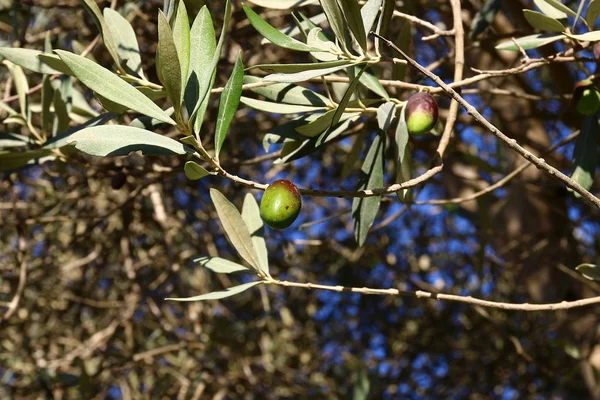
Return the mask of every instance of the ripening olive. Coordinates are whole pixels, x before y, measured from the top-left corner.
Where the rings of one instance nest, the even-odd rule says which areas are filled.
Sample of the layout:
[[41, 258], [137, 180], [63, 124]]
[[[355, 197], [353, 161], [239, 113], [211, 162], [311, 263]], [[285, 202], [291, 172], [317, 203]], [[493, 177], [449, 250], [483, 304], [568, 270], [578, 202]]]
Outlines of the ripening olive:
[[421, 135], [427, 133], [436, 125], [438, 118], [438, 106], [436, 100], [428, 93], [421, 92], [411, 95], [406, 104], [405, 117], [409, 133], [415, 135]]
[[287, 180], [277, 180], [270, 184], [265, 191], [260, 204], [260, 214], [265, 223], [273, 228], [280, 229], [286, 228], [292, 224], [300, 213], [301, 207], [301, 196], [297, 187], [291, 182]]
[[591, 80], [587, 79], [576, 83], [573, 99], [576, 104], [577, 111], [585, 115], [590, 115], [596, 113], [600, 108], [600, 93], [597, 88]]

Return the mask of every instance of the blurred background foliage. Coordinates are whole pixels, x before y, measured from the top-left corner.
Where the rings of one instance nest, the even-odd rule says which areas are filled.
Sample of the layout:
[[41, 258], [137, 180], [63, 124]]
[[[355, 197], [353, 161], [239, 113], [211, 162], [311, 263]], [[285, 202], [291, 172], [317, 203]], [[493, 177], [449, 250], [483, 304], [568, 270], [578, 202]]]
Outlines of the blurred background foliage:
[[[215, 186], [239, 207], [248, 190], [216, 176], [192, 182], [183, 175], [184, 157], [144, 158], [135, 153], [123, 158], [96, 158], [75, 153], [68, 164], [58, 160], [0, 175], [0, 299], [5, 311], [16, 292], [23, 291], [18, 308], [0, 323], [0, 397], [20, 399], [56, 398], [296, 399], [301, 398], [361, 399], [600, 398], [597, 306], [552, 313], [510, 312], [424, 300], [263, 287], [218, 302], [170, 303], [164, 297], [186, 297], [231, 286], [230, 277], [191, 266], [188, 260], [198, 254], [238, 259], [222, 232], [207, 190]], [[305, 198], [300, 220], [289, 230], [266, 232], [272, 273], [280, 279], [340, 285], [439, 291], [513, 302], [556, 302], [600, 294], [600, 286], [575, 274], [573, 268], [583, 262], [596, 262], [599, 246], [598, 210], [575, 199], [561, 184], [531, 167], [503, 188], [473, 201], [451, 205], [402, 205], [394, 198], [384, 202], [365, 246], [356, 248], [350, 217], [351, 199]], [[494, 123], [537, 155], [570, 134], [582, 122], [566, 96], [593, 65], [551, 64], [521, 75], [502, 76], [473, 84], [465, 97]], [[262, 136], [286, 119], [240, 106], [221, 156], [228, 171], [262, 182], [288, 178], [301, 187], [354, 190], [358, 166], [344, 179], [341, 170], [356, 134], [311, 155], [288, 164], [272, 164], [278, 153], [264, 155]], [[417, 200], [466, 196], [501, 178], [523, 162], [461, 112], [442, 173], [414, 192]], [[81, 51], [98, 35], [93, 22], [77, 0], [1, 0], [0, 29], [3, 45], [41, 49], [48, 32], [54, 48]], [[532, 32], [521, 11], [534, 5], [523, 0], [505, 0], [489, 26], [475, 33], [468, 30], [483, 4], [476, 0], [463, 3], [463, 21], [468, 33], [465, 65], [483, 70], [505, 69], [519, 64], [519, 53], [500, 53], [493, 47], [499, 40]], [[304, 62], [304, 55], [263, 44], [237, 2], [214, 86], [224, 85], [239, 49], [244, 49], [244, 64]], [[155, 82], [156, 16], [162, 1], [116, 1], [116, 7], [135, 27], [146, 75]], [[453, 37], [420, 41], [430, 31], [412, 24], [410, 53], [423, 65], [439, 62], [434, 71], [448, 82], [452, 79]], [[448, 1], [399, 1], [396, 9], [451, 29], [452, 17]], [[439, 137], [430, 135], [412, 139], [417, 173], [425, 171], [431, 163]], [[252, 7], [277, 28], [294, 22], [288, 11]], [[219, 30], [223, 11], [222, 1], [185, 1], [192, 16], [206, 2]], [[569, 172], [572, 143], [544, 157], [549, 163]], [[204, 134], [213, 131], [219, 101], [213, 96], [205, 121]], [[112, 65], [106, 49], [98, 44], [91, 55], [102, 65]], [[563, 46], [557, 43], [529, 52], [531, 57], [557, 53]], [[395, 16], [388, 37], [398, 38], [406, 22]], [[8, 73], [3, 67], [0, 87], [7, 97], [13, 94]], [[363, 119], [367, 144], [373, 138], [377, 121]], [[432, 84], [410, 69], [406, 81]], [[40, 82], [40, 74], [27, 74], [31, 88]], [[308, 16], [319, 12], [318, 5], [302, 8]], [[19, 133], [13, 125], [1, 125], [0, 131]], [[411, 92], [398, 90], [393, 95], [404, 100]], [[496, 88], [531, 96], [498, 94]], [[96, 106], [90, 94], [76, 83], [76, 87]], [[450, 101], [441, 96], [442, 116]], [[18, 285], [25, 270], [24, 287]]]

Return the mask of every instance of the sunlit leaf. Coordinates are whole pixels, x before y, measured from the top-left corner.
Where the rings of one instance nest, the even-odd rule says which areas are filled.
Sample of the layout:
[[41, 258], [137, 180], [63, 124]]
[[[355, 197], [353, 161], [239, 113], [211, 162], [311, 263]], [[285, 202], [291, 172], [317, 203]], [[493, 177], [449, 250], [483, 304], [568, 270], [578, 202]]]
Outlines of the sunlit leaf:
[[174, 125], [176, 124], [164, 111], [148, 98], [130, 85], [111, 72], [92, 61], [78, 55], [62, 50], [55, 50], [55, 51], [84, 85], [110, 100], [146, 115], [153, 117], [167, 123]]
[[231, 123], [239, 106], [242, 90], [244, 70], [241, 50], [237, 56], [231, 75], [224, 88], [221, 94], [219, 107], [215, 131], [215, 156], [218, 157]]
[[319, 107], [300, 105], [296, 105], [279, 103], [271, 102], [249, 98], [241, 95], [240, 102], [252, 108], [262, 111], [271, 113], [282, 114], [292, 114], [317, 111], [326, 109], [326, 107]]
[[[307, 88], [296, 85], [284, 83], [272, 83], [271, 85], [252, 88], [250, 90], [255, 93], [267, 98], [268, 99], [280, 103], [323, 107], [329, 104], [328, 98]], [[251, 84], [253, 83], [262, 82], [262, 78], [246, 75], [244, 78], [244, 84]]]
[[129, 70], [138, 76], [143, 78], [142, 63], [139, 47], [134, 29], [127, 19], [118, 12], [108, 7], [103, 10], [104, 18], [109, 29], [116, 48], [117, 53], [121, 60], [124, 61]]
[[333, 32], [338, 41], [344, 46], [349, 46], [349, 43], [346, 43], [346, 40], [349, 34], [345, 21], [339, 6], [337, 0], [320, 0], [321, 5]]
[[[224, 19], [219, 39], [212, 57], [201, 73], [198, 77], [199, 86], [198, 93], [198, 101], [190, 117], [190, 120], [195, 121], [198, 113], [206, 98], [210, 97], [210, 91], [214, 81], [213, 79], [218, 62], [220, 58], [225, 39], [228, 35], [227, 32], [231, 19], [231, 4], [230, 0], [225, 1]], [[194, 126], [194, 130], [199, 129], [199, 125], [195, 123]]]
[[[64, 142], [67, 145], [73, 145], [79, 150], [87, 154], [97, 156], [123, 156], [136, 151], [140, 151], [145, 155], [167, 155], [193, 153], [192, 149], [173, 139], [156, 133], [135, 127], [118, 125], [102, 125], [83, 129], [69, 135]], [[50, 142], [45, 147], [52, 148], [57, 147]]]
[[576, 40], [583, 41], [589, 41], [591, 42], [600, 41], [600, 30], [596, 31], [593, 31], [582, 34], [576, 35], [571, 34], [567, 33], [564, 33], [564, 35]]
[[[554, 42], [563, 38], [563, 34], [553, 34], [544, 33], [540, 34], [531, 35], [519, 38], [516, 39], [516, 42], [525, 50], [537, 48], [550, 43]], [[519, 48], [512, 40], [499, 43], [495, 48], [499, 50], [519, 51]]]
[[[205, 113], [211, 96], [205, 96], [203, 100], [199, 99], [200, 79], [204, 79], [206, 70], [211, 67], [216, 48], [216, 40], [214, 28], [211, 16], [206, 6], [203, 6], [196, 17], [190, 31], [190, 63], [184, 97], [186, 106], [188, 111], [199, 108], [193, 120], [194, 126], [194, 132], [199, 132], [203, 123]], [[213, 88], [215, 77], [214, 70], [208, 84], [209, 88]]]
[[15, 87], [17, 92], [19, 103], [21, 115], [26, 119], [28, 118], [29, 110], [28, 96], [27, 93], [29, 91], [29, 87], [27, 79], [21, 67], [10, 62], [5, 61], [4, 63], [7, 67], [13, 79]]
[[565, 19], [567, 18], [567, 14], [565, 12], [558, 9], [548, 3], [544, 0], [533, 0], [535, 5], [546, 15], [552, 18], [557, 19]]
[[242, 258], [258, 271], [260, 271], [260, 264], [257, 253], [254, 247], [249, 230], [241, 215], [235, 206], [222, 194], [217, 190], [211, 187], [210, 195], [226, 235], [230, 242]]
[[101, 34], [105, 46], [118, 68], [121, 69], [116, 45], [109, 28], [95, 0], [79, 0], [90, 15], [94, 21]]
[[193, 161], [187, 161], [184, 166], [184, 171], [187, 178], [191, 180], [198, 180], [208, 175], [211, 175], [211, 173], [205, 169], [205, 168]]
[[179, 114], [181, 105], [182, 95], [182, 89], [181, 66], [179, 59], [178, 52], [173, 37], [173, 33], [166, 16], [159, 10], [158, 21], [158, 46], [156, 54], [157, 62], [157, 72], [159, 79], [163, 85], [175, 109], [176, 114]]
[[343, 16], [355, 39], [363, 50], [367, 50], [367, 44], [365, 28], [363, 24], [361, 9], [357, 0], [338, 0], [338, 4], [342, 12]]
[[46, 74], [54, 74], [71, 73], [64, 64], [61, 70], [53, 68], [45, 63], [38, 56], [45, 53], [40, 51], [31, 49], [6, 47], [0, 47], [0, 56], [23, 68], [36, 72]]
[[257, 254], [259, 263], [260, 269], [265, 275], [269, 276], [268, 252], [265, 239], [264, 238], [264, 223], [260, 215], [260, 211], [258, 203], [252, 194], [247, 193], [244, 199], [241, 215], [248, 228], [252, 238], [252, 242]]
[[[370, 69], [366, 69], [362, 74], [359, 79], [359, 83], [376, 94], [380, 96], [384, 99], [389, 100], [389, 96], [386, 90], [381, 84], [379, 80], [373, 73]], [[355, 67], [355, 74], [360, 74], [360, 70], [359, 67]]]
[[250, 8], [243, 4], [242, 7], [248, 19], [255, 29], [264, 37], [274, 44], [280, 47], [298, 51], [304, 51], [309, 52], [314, 51], [318, 51], [319, 49], [312, 47], [289, 36], [279, 31], [264, 20]]
[[207, 268], [217, 273], [232, 273], [244, 271], [250, 271], [246, 266], [218, 257], [205, 257], [207, 256], [193, 259], [193, 264], [201, 266]]
[[541, 13], [535, 11], [529, 10], [523, 10], [526, 19], [530, 25], [536, 29], [544, 31], [555, 32], [564, 32], [565, 28], [562, 23], [556, 20]]
[[181, 70], [181, 78], [182, 80], [181, 87], [184, 88], [187, 80], [190, 62], [190, 24], [185, 2], [180, 0], [179, 3], [172, 30], [173, 34], [173, 41], [175, 45]]
[[184, 302], [199, 301], [204, 300], [214, 300], [226, 298], [240, 293], [250, 288], [259, 284], [263, 283], [263, 281], [255, 281], [232, 287], [228, 288], [223, 291], [219, 291], [197, 296], [186, 298], [166, 298], [165, 300], [177, 301]]
[[362, 21], [364, 28], [365, 35], [368, 36], [377, 18], [380, 9], [382, 4], [382, 0], [368, 0], [363, 6], [360, 10]]
[[377, 110], [377, 118], [379, 129], [386, 131], [390, 126], [394, 118], [396, 110], [396, 103], [392, 102], [387, 102], [380, 106]]

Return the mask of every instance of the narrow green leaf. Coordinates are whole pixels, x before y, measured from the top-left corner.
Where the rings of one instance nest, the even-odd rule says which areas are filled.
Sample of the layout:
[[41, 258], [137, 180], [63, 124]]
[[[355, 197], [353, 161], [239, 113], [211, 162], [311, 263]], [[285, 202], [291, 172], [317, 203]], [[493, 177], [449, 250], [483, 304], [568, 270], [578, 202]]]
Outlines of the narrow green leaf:
[[373, 26], [377, 18], [380, 9], [382, 4], [382, 0], [368, 0], [363, 6], [360, 10], [362, 21], [364, 28], [365, 36], [367, 37]]
[[98, 102], [105, 110], [118, 115], [122, 115], [128, 111], [128, 107], [126, 107], [111, 100], [97, 93], [94, 93], [94, 97]]
[[190, 180], [198, 180], [208, 175], [211, 175], [211, 173], [205, 169], [205, 168], [193, 161], [187, 161], [184, 166], [184, 170], [186, 177]]
[[298, 141], [286, 142], [281, 151], [279, 158], [273, 162], [275, 164], [279, 164], [293, 161], [315, 152], [343, 133], [360, 118], [361, 113], [355, 113], [345, 120], [336, 125], [328, 134], [327, 138], [321, 144], [317, 144], [316, 139], [310, 138]]
[[244, 271], [250, 271], [246, 266], [218, 257], [208, 257], [200, 257], [193, 260], [193, 264], [207, 268], [217, 273], [226, 273], [226, 274]]
[[306, 6], [304, 5], [314, 4], [318, 3], [318, 0], [247, 0], [250, 2], [262, 7], [274, 9], [278, 9], [285, 10], [297, 7]]
[[306, 81], [316, 77], [328, 75], [332, 73], [346, 68], [350, 64], [347, 60], [345, 64], [332, 67], [326, 68], [307, 70], [300, 72], [287, 74], [283, 73], [278, 73], [269, 75], [263, 78], [264, 81], [280, 82], [287, 83], [294, 83]]
[[565, 28], [562, 23], [558, 21], [539, 12], [534, 11], [530, 10], [523, 10], [525, 18], [532, 27], [539, 30], [553, 32], [564, 32]]
[[42, 83], [41, 98], [42, 96], [41, 124], [41, 128], [43, 132], [48, 132], [51, 121], [52, 121], [51, 116], [50, 109], [53, 99], [53, 89], [49, 78], [46, 74], [43, 78]]
[[73, 73], [63, 61], [55, 54], [41, 53], [36, 56], [40, 60], [49, 67], [56, 71], [60, 73], [73, 76]]
[[22, 135], [14, 133], [9, 133], [0, 133], [0, 148], [9, 148], [25, 146], [29, 144], [33, 143], [29, 137]]
[[64, 100], [59, 89], [56, 89], [54, 92], [53, 101], [55, 114], [54, 119], [52, 132], [53, 136], [59, 133], [65, 132], [69, 127], [70, 123], [70, 119], [65, 101]]
[[177, 12], [173, 25], [173, 41], [175, 45], [181, 70], [181, 87], [185, 88], [187, 81], [190, 64], [190, 48], [191, 50], [190, 24], [185, 2], [182, 0], [179, 0]]
[[[255, 93], [265, 97], [270, 100], [280, 103], [311, 106], [326, 107], [329, 103], [328, 98], [307, 88], [292, 84], [280, 83], [270, 84], [271, 85], [252, 88], [250, 90]], [[262, 78], [246, 75], [244, 78], [244, 84], [250, 84], [260, 82], [262, 82]]]
[[[79, 150], [87, 154], [97, 156], [123, 156], [136, 151], [141, 151], [143, 155], [167, 155], [193, 153], [192, 149], [173, 139], [142, 129], [134, 127], [118, 125], [103, 125], [82, 129], [68, 136], [64, 143], [68, 145], [73, 145]], [[44, 148], [55, 148], [56, 144], [49, 143]]]
[[[359, 80], [360, 84], [386, 100], [389, 100], [389, 96], [386, 90], [381, 84], [379, 80], [373, 73], [369, 67], [360, 77]], [[359, 74], [360, 71], [359, 67], [355, 67], [355, 74]]]
[[597, 265], [588, 263], [583, 263], [585, 264], [581, 264], [575, 268], [579, 273], [587, 279], [596, 281], [600, 280], [600, 268], [597, 267]]
[[559, 10], [553, 6], [549, 4], [544, 0], [533, 0], [535, 5], [546, 15], [552, 18], [557, 19], [567, 19], [567, 14], [564, 12]]
[[254, 247], [249, 230], [236, 207], [222, 194], [217, 190], [211, 187], [210, 195], [226, 235], [230, 242], [242, 258], [252, 266], [255, 270], [260, 271], [260, 264], [257, 253]]
[[280, 144], [292, 141], [301, 141], [306, 139], [303, 136], [297, 133], [296, 129], [316, 119], [320, 115], [315, 113], [306, 114], [280, 125], [274, 127], [263, 136], [263, 147], [265, 152], [269, 152], [272, 144]]
[[226, 298], [240, 293], [250, 288], [259, 284], [263, 283], [263, 281], [255, 281], [232, 287], [227, 289], [223, 291], [219, 291], [197, 296], [186, 298], [166, 298], [165, 300], [177, 301], [182, 302], [186, 302], [206, 300], [214, 300]]
[[[344, 113], [350, 99], [354, 93], [362, 75], [368, 66], [366, 64], [358, 73], [349, 85], [344, 95], [338, 105], [333, 116], [329, 130], [339, 122], [342, 115]], [[329, 132], [325, 131], [317, 140], [317, 145], [323, 143]]]
[[345, 42], [348, 35], [348, 31], [346, 27], [342, 13], [336, 0], [320, 0], [321, 5], [333, 32], [338, 41], [344, 46], [351, 45]]
[[[210, 96], [205, 96], [204, 100], [200, 101], [199, 96], [200, 85], [199, 80], [203, 77], [205, 72], [210, 66], [215, 53], [216, 45], [216, 40], [214, 28], [210, 13], [204, 5], [194, 20], [190, 33], [191, 40], [190, 49], [190, 61], [189, 74], [186, 86], [185, 95], [185, 103], [188, 110], [195, 110], [198, 105], [198, 110], [193, 121], [194, 125], [193, 129], [195, 133], [199, 133], [203, 123], [206, 110], [210, 100]], [[216, 73], [214, 70], [209, 83], [209, 88], [213, 88]]]
[[[311, 17], [305, 21], [301, 21], [300, 24], [292, 24], [278, 30], [282, 33], [288, 36], [293, 37], [299, 34], [310, 30], [312, 25], [319, 24], [326, 21], [326, 17], [324, 13], [320, 13]], [[263, 38], [261, 41], [261, 45], [266, 44], [271, 42], [267, 39]], [[301, 17], [304, 14], [300, 13]], [[310, 46], [312, 44], [306, 43]], [[314, 0], [317, 2], [319, 0]]]
[[215, 131], [215, 155], [218, 160], [219, 154], [232, 121], [238, 108], [242, 91], [244, 69], [241, 50], [238, 55], [230, 77], [225, 86], [220, 98], [220, 102]]
[[600, 0], [592, 0], [587, 10], [585, 17], [587, 24], [590, 29], [594, 29], [593, 28], [597, 19], [600, 14]]
[[[318, 118], [305, 125], [296, 128], [297, 132], [305, 136], [310, 138], [315, 137], [323, 132], [332, 126], [332, 122], [335, 115], [335, 110], [330, 110], [322, 114], [317, 114]], [[344, 113], [340, 119], [340, 121], [344, 121], [348, 119], [356, 116], [361, 114], [360, 113], [353, 113]]]
[[[522, 37], [515, 40], [525, 50], [537, 48], [550, 43], [554, 42], [563, 38], [562, 34], [549, 34], [543, 33]], [[520, 50], [512, 40], [499, 43], [495, 48], [499, 50], [518, 51]]]
[[73, 88], [71, 92], [72, 102], [71, 101], [72, 112], [82, 116], [86, 116], [92, 118], [98, 116], [99, 114], [96, 110], [92, 108], [83, 94], [78, 90]]
[[313, 63], [285, 64], [262, 64], [253, 66], [248, 68], [249, 69], [259, 68], [265, 72], [270, 73], [285, 73], [287, 74], [301, 72], [312, 70], [317, 70], [326, 69], [339, 66], [343, 68], [351, 64], [351, 61], [347, 60], [338, 60], [334, 61], [323, 62]]
[[600, 41], [600, 30], [596, 31], [593, 31], [582, 34], [576, 35], [565, 33], [564, 34], [564, 35], [576, 40], [583, 41], [589, 41], [591, 42]]
[[[388, 33], [390, 22], [391, 22], [396, 5], [396, 1], [384, 1], [382, 11], [378, 20], [376, 31], [380, 36], [386, 37]], [[375, 37], [374, 42], [374, 46], [376, 49], [380, 49], [380, 41], [378, 37]]]
[[576, 17], [577, 13], [565, 5], [559, 0], [540, 0], [554, 8], [567, 14], [571, 16]]
[[[190, 117], [190, 120], [194, 121], [205, 99], [209, 97], [212, 86], [214, 81], [213, 77], [219, 60], [221, 56], [222, 49], [227, 35], [227, 31], [231, 20], [231, 5], [230, 0], [225, 1], [224, 19], [220, 36], [213, 55], [210, 62], [202, 73], [204, 74], [199, 77], [198, 101], [194, 110]], [[196, 128], [196, 124], [193, 126]]]
[[180, 110], [182, 98], [182, 85], [181, 68], [176, 47], [173, 38], [173, 33], [166, 17], [161, 11], [159, 11], [158, 22], [158, 46], [156, 54], [157, 62], [157, 72], [159, 79], [163, 85], [175, 109], [176, 116], [180, 114]]
[[[396, 178], [395, 183], [402, 183], [412, 178], [412, 156], [409, 145], [409, 134], [405, 117], [405, 107], [403, 107], [400, 114], [395, 134], [396, 154]], [[410, 201], [412, 197], [412, 189], [401, 189], [395, 193], [401, 202]]]
[[69, 139], [72, 135], [84, 129], [90, 128], [94, 126], [99, 126], [104, 125], [116, 117], [116, 115], [112, 113], [105, 113], [97, 116], [85, 122], [71, 128], [67, 131], [56, 136], [48, 140], [44, 145], [44, 149], [56, 149], [64, 147], [70, 145]]
[[43, 157], [51, 155], [53, 153], [49, 150], [45, 149], [38, 149], [22, 152], [9, 151], [5, 152], [0, 152], [0, 171], [5, 171], [17, 169], [29, 164], [33, 164], [33, 160], [37, 160]]
[[265, 239], [264, 238], [264, 223], [260, 215], [260, 211], [258, 203], [252, 194], [247, 193], [244, 199], [241, 216], [248, 228], [252, 238], [252, 242], [257, 254], [260, 268], [261, 271], [267, 276], [269, 275], [268, 252]]
[[396, 103], [392, 102], [387, 102], [380, 106], [377, 110], [377, 118], [378, 124], [380, 129], [384, 131], [389, 128], [395, 116], [396, 108]]
[[[383, 186], [385, 151], [385, 133], [379, 131], [372, 143], [362, 167], [357, 189], [358, 190], [378, 188]], [[354, 235], [359, 247], [362, 247], [367, 237], [368, 232], [373, 224], [379, 208], [381, 196], [373, 196], [362, 198], [354, 198], [352, 206], [352, 215], [354, 222]]]
[[21, 67], [34, 72], [46, 74], [60, 74], [64, 72], [51, 67], [42, 61], [38, 56], [44, 53], [40, 51], [31, 49], [4, 47], [0, 47], [0, 56], [1, 56], [15, 64]]
[[320, 51], [314, 51], [310, 53], [312, 57], [320, 61], [329, 62], [339, 60], [339, 55], [343, 52], [336, 44], [328, 39], [323, 35], [322, 30], [319, 26], [314, 28], [310, 29], [306, 39], [308, 45], [320, 49]]
[[117, 54], [122, 61], [125, 62], [125, 66], [133, 73], [139, 77], [144, 78], [144, 74], [142, 68], [142, 62], [138, 42], [133, 28], [129, 21], [118, 12], [112, 9], [107, 7], [103, 11], [105, 21], [115, 44]]
[[122, 70], [119, 60], [116, 46], [110, 30], [95, 0], [80, 0], [80, 1], [88, 13], [90, 14], [102, 36], [103, 42], [106, 48], [113, 59], [119, 70]]
[[133, 87], [108, 70], [104, 68], [92, 61], [78, 55], [62, 50], [54, 50], [73, 72], [78, 79], [85, 85], [102, 96], [116, 103], [127, 107], [133, 110], [160, 120], [170, 124], [177, 125], [164, 111], [148, 98]]
[[292, 50], [309, 52], [314, 51], [319, 51], [319, 48], [312, 47], [289, 36], [288, 36], [272, 26], [264, 20], [250, 8], [244, 4], [242, 4], [243, 9], [248, 19], [255, 29], [264, 37], [274, 44], [280, 47]]
[[4, 61], [13, 79], [17, 93], [19, 101], [20, 111], [24, 119], [28, 119], [29, 109], [28, 97], [27, 93], [29, 90], [29, 86], [25, 75], [21, 67], [10, 62]]
[[[164, 124], [164, 122], [147, 116], [141, 116], [130, 122], [129, 126], [137, 127], [143, 129], [154, 131]], [[170, 107], [165, 111], [167, 115], [171, 116], [174, 112], [174, 108]], [[181, 140], [184, 144], [183, 140]]]
[[[574, 180], [587, 190], [590, 189], [594, 181], [595, 170], [597, 163], [597, 145], [600, 133], [600, 128], [598, 124], [598, 115], [585, 115], [580, 133], [576, 140], [573, 156], [574, 171], [571, 177]], [[574, 192], [576, 198], [581, 196]]]
[[245, 105], [258, 110], [261, 111], [278, 114], [292, 114], [317, 111], [326, 109], [326, 107], [317, 107], [301, 105], [284, 104], [280, 103], [271, 102], [249, 98], [241, 95], [240, 101]]
[[350, 30], [361, 48], [366, 51], [367, 49], [367, 37], [363, 23], [361, 9], [357, 0], [338, 0], [338, 4]]

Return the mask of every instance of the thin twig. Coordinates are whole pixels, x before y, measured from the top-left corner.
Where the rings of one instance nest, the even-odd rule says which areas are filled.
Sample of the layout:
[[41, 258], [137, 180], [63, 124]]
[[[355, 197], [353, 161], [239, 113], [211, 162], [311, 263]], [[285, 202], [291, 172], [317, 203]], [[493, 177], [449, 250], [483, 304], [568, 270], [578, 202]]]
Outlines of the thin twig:
[[555, 176], [560, 180], [568, 187], [572, 189], [600, 209], [600, 199], [595, 196], [584, 188], [578, 183], [557, 169], [545, 162], [545, 160], [536, 156], [518, 144], [516, 140], [509, 137], [486, 119], [469, 103], [453, 89], [432, 72], [428, 71], [390, 41], [373, 32], [371, 33], [377, 36], [406, 59], [411, 65], [437, 84], [450, 96], [457, 101], [465, 108], [466, 112], [470, 115], [510, 148], [540, 169], [544, 171], [551, 176]]
[[423, 291], [424, 290], [411, 291], [401, 290], [393, 288], [385, 289], [349, 287], [337, 285], [337, 286], [308, 283], [303, 283], [274, 280], [266, 282], [268, 283], [286, 287], [294, 287], [306, 289], [314, 289], [338, 292], [357, 293], [365, 295], [387, 295], [418, 298], [432, 299], [436, 300], [462, 303], [490, 308], [517, 311], [547, 311], [566, 310], [600, 303], [600, 296], [573, 301], [565, 301], [557, 303], [538, 304], [524, 303], [514, 303], [490, 301], [472, 297]]

